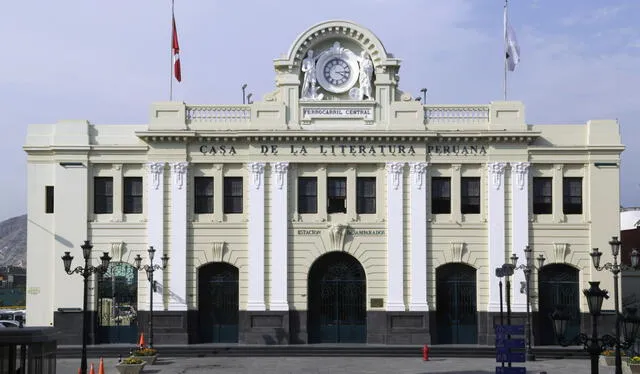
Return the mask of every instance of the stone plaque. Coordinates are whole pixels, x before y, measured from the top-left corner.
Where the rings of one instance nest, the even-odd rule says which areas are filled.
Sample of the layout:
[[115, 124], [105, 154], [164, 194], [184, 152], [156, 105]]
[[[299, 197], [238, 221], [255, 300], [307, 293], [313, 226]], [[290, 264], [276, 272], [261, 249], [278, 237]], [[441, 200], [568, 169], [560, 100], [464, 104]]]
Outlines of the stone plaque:
[[370, 301], [370, 307], [375, 308], [382, 308], [383, 306], [383, 298], [371, 298]]

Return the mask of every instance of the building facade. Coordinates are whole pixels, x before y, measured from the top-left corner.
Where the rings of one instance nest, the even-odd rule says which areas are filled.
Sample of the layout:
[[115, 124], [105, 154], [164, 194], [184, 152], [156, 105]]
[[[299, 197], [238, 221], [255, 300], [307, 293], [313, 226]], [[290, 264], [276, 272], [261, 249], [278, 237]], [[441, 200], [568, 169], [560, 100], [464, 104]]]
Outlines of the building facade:
[[[622, 147], [617, 121], [599, 120], [580, 125], [527, 125], [523, 103], [498, 101], [485, 105], [426, 105], [399, 88], [400, 63], [370, 30], [349, 21], [328, 21], [309, 28], [294, 41], [286, 56], [275, 60], [276, 89], [261, 100], [247, 105], [194, 105], [177, 102], [153, 103], [148, 125], [98, 125], [85, 121], [61, 121], [54, 124], [29, 126], [25, 149], [28, 156], [28, 235], [27, 324], [60, 328], [60, 344], [79, 342], [82, 299], [82, 278], [65, 274], [60, 258], [67, 250], [82, 263], [81, 243], [88, 238], [94, 246], [93, 265], [104, 251], [113, 257], [108, 273], [91, 278], [89, 295], [93, 342], [132, 342], [147, 324], [151, 286], [145, 275], [133, 266], [137, 254], [148, 264], [147, 247], [154, 246], [156, 263], [164, 253], [170, 257], [168, 268], [157, 272], [153, 306], [156, 343], [232, 342], [277, 344], [326, 342], [490, 344], [500, 305], [499, 281], [494, 272], [515, 252], [523, 263], [527, 244], [548, 260], [534, 275], [531, 283], [536, 341], [541, 344], [554, 343], [548, 315], [556, 305], [567, 305], [574, 313], [576, 331], [588, 309], [580, 291], [595, 280], [612, 290], [612, 277], [592, 270], [589, 254], [592, 247], [603, 247], [619, 230], [619, 164]], [[526, 308], [522, 270], [512, 277], [512, 310], [521, 318]], [[612, 309], [612, 298], [603, 307]]]

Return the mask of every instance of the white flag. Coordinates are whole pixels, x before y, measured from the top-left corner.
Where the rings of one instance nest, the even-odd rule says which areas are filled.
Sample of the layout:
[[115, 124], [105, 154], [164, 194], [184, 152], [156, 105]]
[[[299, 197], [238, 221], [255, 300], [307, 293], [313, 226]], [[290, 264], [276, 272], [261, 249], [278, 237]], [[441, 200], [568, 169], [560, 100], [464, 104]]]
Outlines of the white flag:
[[514, 71], [516, 66], [520, 61], [520, 49], [516, 37], [515, 33], [508, 21], [506, 8], [505, 6], [504, 17], [504, 34], [505, 42], [506, 60], [507, 66], [509, 71]]

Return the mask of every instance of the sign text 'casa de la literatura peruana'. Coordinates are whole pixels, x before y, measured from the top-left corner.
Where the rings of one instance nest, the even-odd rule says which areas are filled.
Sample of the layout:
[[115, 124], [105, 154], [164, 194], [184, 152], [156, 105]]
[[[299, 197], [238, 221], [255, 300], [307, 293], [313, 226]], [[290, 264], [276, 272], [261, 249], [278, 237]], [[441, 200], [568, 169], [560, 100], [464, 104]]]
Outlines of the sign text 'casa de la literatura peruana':
[[482, 155], [486, 155], [487, 151], [485, 145], [427, 145], [424, 147], [413, 144], [323, 144], [315, 145], [293, 144], [261, 144], [256, 146], [250, 150], [245, 147], [222, 144], [203, 144], [199, 146], [199, 152], [204, 155], [215, 156], [234, 156], [240, 153], [258, 153], [264, 155], [279, 155], [283, 154], [292, 155], [359, 155], [363, 156], [398, 155], [402, 155], [413, 156], [421, 153], [422, 149], [428, 155], [461, 156]]

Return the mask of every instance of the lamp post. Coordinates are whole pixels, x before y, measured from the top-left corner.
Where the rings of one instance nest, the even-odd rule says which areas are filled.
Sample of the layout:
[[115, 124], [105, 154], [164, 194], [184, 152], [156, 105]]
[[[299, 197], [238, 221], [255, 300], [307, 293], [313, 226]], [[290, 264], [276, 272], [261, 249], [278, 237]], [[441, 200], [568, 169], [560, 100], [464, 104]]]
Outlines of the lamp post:
[[103, 256], [100, 257], [101, 263], [99, 266], [93, 266], [89, 264], [91, 253], [93, 247], [89, 241], [85, 240], [82, 246], [81, 245], [83, 257], [85, 261], [84, 267], [79, 266], [71, 270], [73, 258], [67, 250], [62, 258], [65, 272], [70, 275], [76, 273], [80, 274], [83, 278], [83, 296], [82, 327], [82, 342], [81, 365], [81, 374], [87, 374], [87, 360], [86, 349], [88, 329], [87, 325], [89, 321], [86, 315], [87, 313], [87, 299], [88, 279], [93, 273], [103, 274], [107, 271], [111, 258], [107, 252], [103, 252]]
[[533, 249], [527, 245], [524, 250], [526, 263], [518, 266], [517, 264], [518, 256], [514, 253], [511, 257], [512, 264], [516, 270], [522, 269], [525, 275], [526, 291], [526, 335], [527, 339], [526, 356], [527, 361], [535, 361], [535, 356], [532, 350], [532, 328], [530, 308], [530, 280], [531, 274], [534, 269], [540, 270], [544, 265], [545, 258], [543, 254], [540, 254], [537, 258], [538, 266], [536, 267], [533, 263]]
[[607, 334], [598, 338], [597, 322], [597, 318], [600, 314], [603, 301], [608, 297], [608, 291], [599, 288], [599, 282], [589, 282], [591, 286], [590, 289], [586, 289], [582, 292], [586, 297], [589, 311], [592, 316], [592, 333], [590, 337], [582, 332], [572, 339], [565, 339], [567, 324], [571, 317], [564, 309], [557, 306], [555, 310], [550, 316], [553, 321], [554, 334], [561, 345], [566, 346], [573, 344], [582, 344], [590, 356], [591, 364], [591, 374], [598, 374], [599, 368], [599, 356], [604, 349], [615, 345], [619, 345], [628, 348], [635, 340], [640, 329], [640, 319], [636, 314], [636, 308], [627, 308], [623, 320], [622, 318], [625, 342], [621, 344], [620, 339]]
[[602, 338], [598, 338], [597, 325], [597, 318], [600, 314], [603, 301], [608, 297], [608, 291], [600, 289], [599, 282], [589, 282], [591, 287], [582, 291], [587, 300], [589, 311], [592, 317], [592, 332], [591, 337], [583, 333], [571, 339], [565, 339], [567, 324], [571, 317], [569, 313], [563, 308], [556, 306], [555, 311], [549, 316], [553, 321], [553, 327], [555, 335], [561, 345], [566, 346], [573, 344], [582, 344], [590, 356], [591, 366], [591, 374], [599, 374], [599, 356], [605, 347], [613, 344], [614, 337], [605, 334]]
[[153, 264], [155, 249], [151, 245], [148, 250], [149, 265], [141, 265], [142, 259], [140, 255], [141, 254], [137, 254], [134, 260], [136, 269], [140, 271], [140, 270], [145, 271], [150, 284], [150, 304], [149, 327], [149, 347], [153, 348], [153, 295], [156, 289], [156, 286], [153, 275], [156, 270], [161, 270], [166, 268], [168, 263], [169, 258], [166, 253], [161, 257], [162, 266]]
[[243, 99], [242, 103], [245, 104], [246, 104], [246, 100], [245, 91], [247, 87], [247, 84], [245, 83], [241, 86], [242, 92], [242, 97], [243, 95], [242, 101]]
[[594, 268], [599, 271], [608, 270], [613, 274], [614, 282], [614, 303], [616, 315], [615, 322], [615, 335], [616, 339], [615, 344], [615, 374], [622, 374], [621, 346], [630, 342], [622, 342], [620, 334], [620, 321], [619, 298], [619, 273], [623, 270], [632, 269], [637, 270], [639, 266], [640, 255], [636, 249], [633, 250], [631, 256], [631, 267], [618, 262], [617, 258], [620, 252], [621, 243], [616, 236], [613, 236], [611, 241], [609, 241], [613, 258], [613, 263], [607, 263], [601, 266], [600, 265], [600, 261], [602, 254], [597, 248], [593, 248], [591, 255]]

